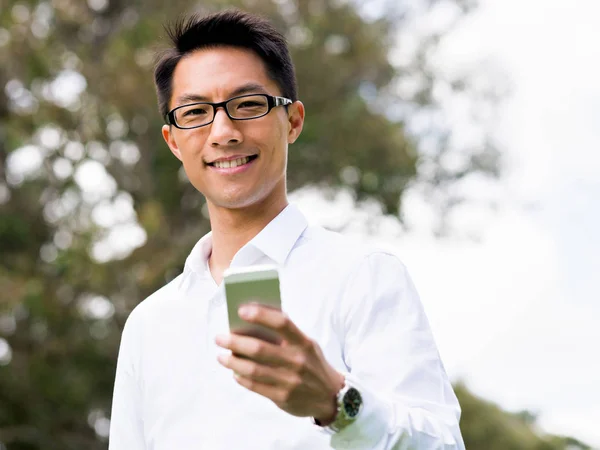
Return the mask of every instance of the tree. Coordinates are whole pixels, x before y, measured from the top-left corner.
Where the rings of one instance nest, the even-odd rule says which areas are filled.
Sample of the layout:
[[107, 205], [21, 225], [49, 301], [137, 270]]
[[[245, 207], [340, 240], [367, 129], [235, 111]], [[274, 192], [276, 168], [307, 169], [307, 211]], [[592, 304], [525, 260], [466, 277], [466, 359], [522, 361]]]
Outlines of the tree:
[[527, 411], [523, 411], [516, 413], [510, 413], [503, 411], [497, 406], [476, 396], [468, 390], [464, 384], [459, 383], [454, 387], [462, 408], [461, 429], [466, 448], [474, 450], [554, 450], [562, 449], [569, 450], [592, 450], [589, 446], [573, 438], [543, 435], [537, 430], [535, 422], [535, 415]]

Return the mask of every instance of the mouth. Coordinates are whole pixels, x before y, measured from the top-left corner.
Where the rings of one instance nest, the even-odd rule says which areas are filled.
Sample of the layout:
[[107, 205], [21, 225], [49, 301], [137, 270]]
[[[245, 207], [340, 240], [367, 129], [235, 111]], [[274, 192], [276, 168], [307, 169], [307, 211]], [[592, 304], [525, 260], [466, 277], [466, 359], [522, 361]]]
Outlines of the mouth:
[[206, 163], [206, 165], [219, 169], [233, 169], [250, 164], [253, 161], [258, 158], [258, 155], [252, 155], [248, 156], [234, 159], [228, 160], [215, 161], [211, 163]]

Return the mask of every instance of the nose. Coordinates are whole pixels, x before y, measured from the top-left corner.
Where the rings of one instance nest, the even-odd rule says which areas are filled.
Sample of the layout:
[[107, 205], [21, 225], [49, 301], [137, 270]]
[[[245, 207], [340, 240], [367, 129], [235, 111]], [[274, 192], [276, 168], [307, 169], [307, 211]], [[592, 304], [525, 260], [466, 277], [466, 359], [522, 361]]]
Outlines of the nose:
[[239, 144], [243, 141], [243, 135], [237, 127], [232, 119], [230, 119], [223, 107], [216, 109], [214, 120], [210, 126], [211, 127], [209, 139], [212, 147], [222, 147], [231, 146]]

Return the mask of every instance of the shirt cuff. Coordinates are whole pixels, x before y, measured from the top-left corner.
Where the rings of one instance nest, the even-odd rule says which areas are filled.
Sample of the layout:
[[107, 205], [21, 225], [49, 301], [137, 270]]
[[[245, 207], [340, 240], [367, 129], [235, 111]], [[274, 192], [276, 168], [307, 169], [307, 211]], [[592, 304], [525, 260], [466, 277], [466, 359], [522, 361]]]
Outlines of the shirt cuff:
[[394, 411], [391, 405], [380, 399], [372, 392], [367, 389], [349, 373], [343, 373], [347, 383], [355, 388], [360, 392], [363, 403], [360, 411], [355, 421], [342, 430], [336, 433], [331, 428], [314, 425], [320, 432], [331, 435], [331, 447], [337, 449], [364, 448], [375, 448], [378, 442], [385, 439], [389, 429], [389, 424], [393, 424], [393, 417]]

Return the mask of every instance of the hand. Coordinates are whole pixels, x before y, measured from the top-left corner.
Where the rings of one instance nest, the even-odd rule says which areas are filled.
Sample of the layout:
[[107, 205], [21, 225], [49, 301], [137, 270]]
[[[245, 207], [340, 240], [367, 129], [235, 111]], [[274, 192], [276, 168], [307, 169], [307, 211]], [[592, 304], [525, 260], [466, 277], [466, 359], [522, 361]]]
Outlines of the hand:
[[217, 336], [216, 343], [221, 347], [232, 351], [232, 355], [221, 355], [217, 358], [221, 364], [233, 371], [236, 381], [246, 388], [272, 400], [278, 407], [292, 415], [304, 417], [308, 416], [316, 418], [324, 426], [334, 421], [337, 410], [336, 395], [344, 384], [344, 377], [327, 362], [318, 344], [302, 333], [297, 327], [282, 311], [256, 304], [240, 306], [239, 313], [240, 317], [250, 323], [262, 325], [275, 331], [282, 337], [281, 344], [276, 345], [256, 338], [234, 334]]

